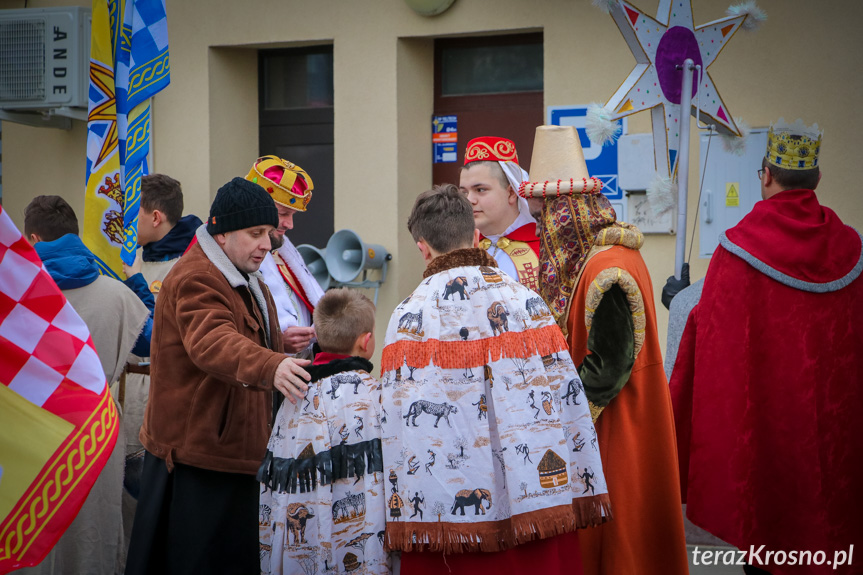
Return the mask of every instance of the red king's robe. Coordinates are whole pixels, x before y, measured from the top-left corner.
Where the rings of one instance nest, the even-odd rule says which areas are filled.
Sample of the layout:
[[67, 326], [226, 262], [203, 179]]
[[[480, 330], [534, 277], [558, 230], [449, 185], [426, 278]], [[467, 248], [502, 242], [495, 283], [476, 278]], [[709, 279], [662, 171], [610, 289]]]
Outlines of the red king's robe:
[[[688, 517], [699, 526], [747, 552], [751, 545], [774, 551], [825, 551], [832, 561], [833, 553], [863, 542], [863, 335], [863, 260], [860, 234], [842, 223], [833, 211], [820, 205], [812, 190], [789, 190], [757, 203], [752, 212], [725, 234], [710, 263], [701, 300], [688, 319], [671, 382], [679, 450], [681, 486]], [[833, 572], [831, 566], [801, 568], [769, 564], [762, 567], [773, 574]], [[853, 563], [863, 562], [859, 554]]]

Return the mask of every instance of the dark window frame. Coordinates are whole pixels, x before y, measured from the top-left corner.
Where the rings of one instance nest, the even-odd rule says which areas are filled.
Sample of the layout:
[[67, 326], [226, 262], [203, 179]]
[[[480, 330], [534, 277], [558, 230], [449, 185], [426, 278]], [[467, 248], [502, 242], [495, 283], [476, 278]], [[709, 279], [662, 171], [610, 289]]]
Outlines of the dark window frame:
[[[268, 57], [288, 55], [296, 57], [307, 54], [333, 53], [333, 44], [322, 44], [313, 46], [294, 48], [262, 49], [258, 51], [258, 86], [259, 118], [258, 147], [259, 155], [275, 154], [298, 164], [308, 171], [315, 185], [312, 202], [307, 213], [302, 214], [300, 219], [288, 236], [295, 246], [307, 243], [323, 248], [334, 231], [335, 182], [334, 175], [334, 107], [303, 107], [274, 110], [265, 110], [264, 103], [266, 93], [265, 63]], [[321, 146], [329, 148], [326, 152], [321, 152]], [[287, 151], [294, 148], [295, 152]]]
[[442, 76], [443, 68], [442, 55], [445, 48], [455, 48], [509, 46], [515, 44], [536, 44], [543, 45], [543, 32], [522, 33], [490, 36], [455, 38], [439, 38], [435, 40], [434, 51], [434, 109], [439, 112], [444, 112], [448, 109], [469, 110], [503, 107], [507, 108], [520, 107], [530, 108], [535, 105], [537, 95], [544, 95], [544, 89], [521, 92], [514, 92], [444, 96], [442, 92]]
[[265, 72], [265, 62], [268, 57], [289, 54], [293, 56], [314, 54], [333, 53], [333, 44], [296, 48], [258, 50], [258, 93], [259, 123], [263, 125], [326, 124], [334, 124], [334, 107], [307, 107], [277, 110], [266, 110], [265, 105], [266, 89]]

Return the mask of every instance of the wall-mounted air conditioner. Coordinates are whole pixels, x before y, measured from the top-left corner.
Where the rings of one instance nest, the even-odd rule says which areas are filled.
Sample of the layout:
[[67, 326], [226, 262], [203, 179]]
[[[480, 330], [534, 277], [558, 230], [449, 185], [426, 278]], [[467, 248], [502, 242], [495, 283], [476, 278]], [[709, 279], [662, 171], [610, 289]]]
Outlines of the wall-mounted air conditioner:
[[0, 110], [37, 111], [60, 110], [74, 108], [82, 109], [85, 116], [88, 103], [88, 91], [90, 36], [90, 9], [78, 7], [0, 10]]

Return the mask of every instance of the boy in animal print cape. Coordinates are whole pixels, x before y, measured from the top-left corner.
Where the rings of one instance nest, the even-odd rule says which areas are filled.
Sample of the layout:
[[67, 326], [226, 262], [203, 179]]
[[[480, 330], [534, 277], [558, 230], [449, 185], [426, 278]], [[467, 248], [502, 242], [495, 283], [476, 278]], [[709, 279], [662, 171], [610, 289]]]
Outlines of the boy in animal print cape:
[[381, 407], [380, 385], [370, 374], [374, 367], [369, 361], [375, 350], [374, 330], [375, 308], [371, 301], [357, 291], [343, 288], [329, 291], [320, 300], [314, 312], [317, 337], [322, 351], [306, 369], [311, 377], [307, 396], [295, 405], [285, 401], [279, 410], [269, 442], [267, 455], [259, 470], [258, 478], [263, 484], [260, 506], [261, 573], [304, 573], [349, 572], [366, 575], [385, 575], [390, 573], [388, 554], [384, 551], [385, 495], [380, 428], [386, 416]]
[[565, 339], [540, 297], [499, 270], [494, 259], [478, 246], [471, 205], [455, 186], [446, 184], [423, 193], [417, 199], [407, 225], [426, 262], [425, 280], [396, 308], [389, 323], [382, 357], [383, 407], [388, 416], [382, 427], [385, 469], [389, 481], [386, 541], [391, 550], [402, 550], [402, 568], [404, 573], [485, 572], [497, 561], [507, 574], [528, 557], [529, 568], [545, 573], [580, 573], [580, 560], [569, 549], [579, 549], [573, 531], [610, 519], [610, 508], [594, 430], [581, 382], [568, 354]]

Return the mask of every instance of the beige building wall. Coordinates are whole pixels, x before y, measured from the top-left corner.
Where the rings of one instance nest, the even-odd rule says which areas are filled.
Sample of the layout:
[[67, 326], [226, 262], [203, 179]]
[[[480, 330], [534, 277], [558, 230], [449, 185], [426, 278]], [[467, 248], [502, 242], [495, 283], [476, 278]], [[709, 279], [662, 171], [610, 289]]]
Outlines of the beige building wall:
[[[168, 0], [172, 85], [154, 100], [152, 168], [183, 181], [187, 210], [205, 218], [215, 190], [232, 176], [245, 174], [257, 153], [257, 49], [333, 43], [335, 100], [335, 228], [352, 228], [370, 243], [383, 244], [393, 255], [388, 280], [380, 292], [377, 332], [381, 341], [391, 310], [419, 283], [423, 266], [404, 224], [415, 196], [429, 186], [431, 178], [430, 122], [433, 92], [433, 37], [544, 31], [545, 105], [580, 105], [607, 100], [632, 69], [635, 61], [611, 18], [584, 0], [458, 0], [447, 12], [434, 18], [415, 15], [402, 0], [298, 1]], [[819, 123], [825, 132], [821, 164], [824, 175], [818, 196], [849, 224], [863, 230], [863, 201], [857, 188], [857, 142], [863, 127], [857, 108], [863, 88], [856, 64], [863, 49], [863, 35], [856, 29], [863, 10], [857, 0], [833, 0], [824, 4], [803, 0], [762, 0], [759, 4], [770, 16], [762, 31], [738, 32], [709, 70], [732, 115], [743, 117], [752, 127], [764, 127], [780, 116]], [[24, 207], [37, 193], [61, 193], [82, 215], [86, 129], [79, 121], [71, 131], [33, 128], [3, 122], [4, 206], [20, 226]], [[658, 301], [661, 289], [673, 269], [675, 236], [649, 235], [642, 251], [652, 275], [663, 344], [668, 314]], [[723, 17], [727, 4], [710, 0], [692, 0], [696, 26]], [[689, 207], [695, 208], [698, 190], [698, 133], [692, 127]], [[650, 116], [646, 111], [630, 118], [630, 133], [650, 132]], [[696, 258], [692, 263], [692, 280], [703, 277], [709, 260]], [[31, 8], [75, 3], [56, 0], [30, 0]], [[637, 0], [636, 5], [654, 14], [658, 0]], [[20, 8], [20, 2], [0, 0], [0, 8]], [[691, 208], [687, 234], [695, 219]]]

